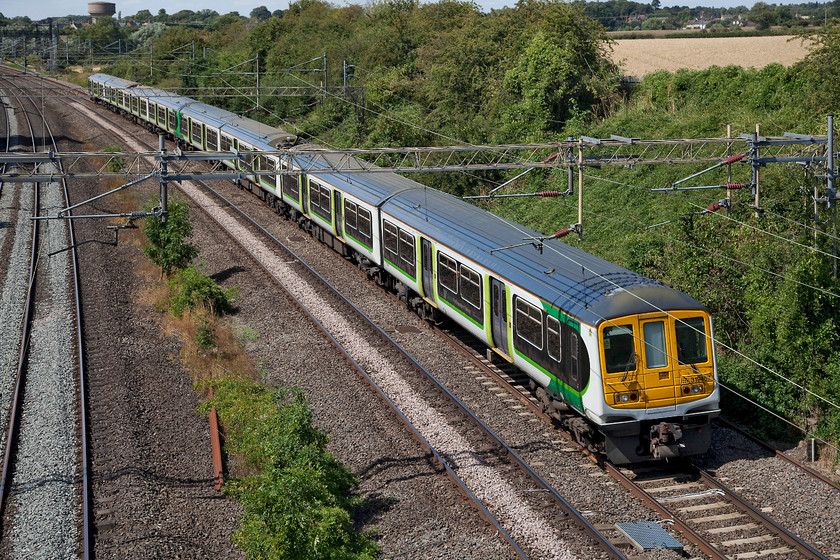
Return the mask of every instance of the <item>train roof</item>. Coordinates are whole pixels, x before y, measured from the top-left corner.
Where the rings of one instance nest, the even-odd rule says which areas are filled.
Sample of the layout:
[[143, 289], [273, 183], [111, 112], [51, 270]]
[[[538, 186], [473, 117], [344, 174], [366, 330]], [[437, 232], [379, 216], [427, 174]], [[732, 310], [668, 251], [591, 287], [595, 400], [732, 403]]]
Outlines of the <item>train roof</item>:
[[[508, 281], [534, 294], [582, 322], [595, 326], [610, 318], [633, 314], [677, 309], [706, 310], [698, 301], [676, 290], [555, 239], [541, 239], [544, 235], [452, 196], [392, 172], [351, 173], [319, 172], [315, 162], [312, 173], [347, 192], [447, 246]], [[285, 147], [294, 136], [281, 130], [192, 99], [103, 74], [94, 74], [91, 79], [113, 87], [137, 89], [139, 95], [159, 98], [158, 102], [224, 130], [229, 134], [258, 148], [273, 149]], [[320, 146], [310, 144], [297, 147], [295, 158], [306, 158], [307, 153], [319, 150]], [[325, 155], [328, 161], [332, 158], [346, 166], [354, 163], [339, 156]]]
[[633, 314], [673, 309], [704, 309], [696, 300], [669, 287], [555, 239], [542, 239], [545, 235], [499, 216], [452, 196], [433, 189], [419, 187], [398, 193], [383, 205], [383, 210], [415, 228], [420, 224], [427, 232], [433, 226], [441, 241], [491, 271], [541, 298], [581, 321], [596, 326], [605, 319]]
[[487, 211], [456, 197], [428, 187], [395, 173], [376, 172], [365, 174], [321, 174], [325, 179], [409, 226], [419, 230], [510, 282], [536, 295], [584, 323], [596, 325], [607, 319], [632, 314], [678, 309], [699, 310], [705, 309], [698, 301], [676, 290], [555, 239], [542, 239], [545, 235]]
[[280, 149], [294, 144], [299, 138], [285, 131], [260, 122], [191, 98], [175, 94], [163, 89], [142, 85], [138, 83], [104, 74], [93, 74], [89, 79], [114, 88], [124, 89], [151, 100], [160, 105], [176, 110], [189, 117], [198, 118], [203, 122], [221, 130], [229, 135], [258, 148], [267, 149]]

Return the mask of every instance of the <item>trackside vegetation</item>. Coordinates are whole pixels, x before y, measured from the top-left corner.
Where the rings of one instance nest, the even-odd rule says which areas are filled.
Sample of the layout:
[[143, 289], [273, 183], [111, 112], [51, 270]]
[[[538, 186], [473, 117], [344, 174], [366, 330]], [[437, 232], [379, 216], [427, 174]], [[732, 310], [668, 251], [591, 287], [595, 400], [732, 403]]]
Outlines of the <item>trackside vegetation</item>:
[[313, 425], [311, 409], [301, 391], [282, 388], [271, 389], [253, 381], [228, 377], [209, 381], [205, 384], [214, 388], [214, 399], [203, 406], [215, 405], [226, 434], [226, 451], [244, 459], [243, 467], [257, 473], [230, 481], [225, 486], [226, 493], [241, 499], [244, 511], [239, 529], [233, 540], [251, 559], [365, 560], [376, 558], [378, 549], [371, 534], [357, 532], [353, 526], [351, 514], [362, 502], [349, 492], [357, 482], [356, 477], [327, 451], [327, 435]]
[[[144, 254], [156, 265], [160, 267], [163, 275], [170, 277], [175, 273], [186, 268], [198, 254], [198, 248], [187, 240], [192, 236], [192, 225], [188, 218], [189, 206], [173, 197], [169, 200], [168, 209], [168, 214], [165, 220], [151, 215], [145, 219], [144, 232], [147, 241], [144, 247]], [[152, 198], [143, 209], [147, 212], [154, 212], [159, 208], [160, 200], [156, 198]]]
[[[244, 512], [233, 541], [252, 559], [279, 560], [371, 560], [379, 556], [373, 533], [358, 532], [353, 525], [353, 511], [361, 505], [361, 499], [350, 492], [358, 479], [327, 450], [327, 435], [313, 424], [311, 408], [300, 390], [281, 387], [268, 387], [256, 381], [250, 363], [243, 364], [240, 342], [222, 317], [232, 311], [237, 289], [225, 290], [192, 263], [199, 250], [188, 241], [192, 231], [188, 204], [171, 197], [167, 221], [152, 216], [145, 220], [146, 245], [143, 250], [156, 265], [166, 268], [169, 290], [166, 302], [159, 306], [189, 325], [183, 330], [196, 333], [184, 341], [184, 362], [192, 371], [198, 392], [212, 391], [213, 397], [199, 408], [206, 415], [214, 404], [225, 434], [225, 451], [238, 463], [235, 475], [227, 477], [224, 489], [227, 495], [240, 500]], [[223, 372], [210, 377], [205, 373], [210, 370]], [[147, 203], [147, 209], [152, 209], [157, 201]]]

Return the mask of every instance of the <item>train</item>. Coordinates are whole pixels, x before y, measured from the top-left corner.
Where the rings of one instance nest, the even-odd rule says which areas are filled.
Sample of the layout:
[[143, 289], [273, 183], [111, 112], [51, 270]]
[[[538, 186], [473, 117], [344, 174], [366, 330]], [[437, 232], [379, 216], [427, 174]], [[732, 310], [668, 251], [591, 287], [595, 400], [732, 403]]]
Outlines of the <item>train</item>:
[[247, 181], [247, 185], [270, 205], [362, 269], [373, 281], [392, 290], [424, 319], [454, 321], [487, 347], [495, 358], [509, 362], [527, 375], [544, 411], [589, 447], [604, 453], [609, 461], [618, 465], [659, 461], [705, 454], [711, 445], [711, 421], [721, 413], [712, 316], [704, 306], [686, 294], [448, 194], [392, 172], [339, 173], [310, 154], [323, 148], [282, 130], [190, 98], [98, 72], [88, 78], [88, 94], [92, 100], [176, 142], [181, 148], [235, 154], [224, 163]]

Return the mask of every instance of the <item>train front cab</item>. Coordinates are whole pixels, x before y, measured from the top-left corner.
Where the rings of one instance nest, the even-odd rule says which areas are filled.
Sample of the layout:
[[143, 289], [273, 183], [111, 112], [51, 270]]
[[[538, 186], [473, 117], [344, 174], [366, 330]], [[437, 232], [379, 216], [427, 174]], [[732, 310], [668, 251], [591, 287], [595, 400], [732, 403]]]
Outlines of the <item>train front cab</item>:
[[711, 443], [710, 420], [719, 415], [717, 382], [710, 316], [705, 311], [692, 310], [634, 315], [603, 322], [600, 326], [602, 377], [605, 403], [613, 416], [620, 419], [622, 411], [633, 419], [602, 424], [608, 458], [616, 464], [634, 463], [646, 460], [705, 454]]

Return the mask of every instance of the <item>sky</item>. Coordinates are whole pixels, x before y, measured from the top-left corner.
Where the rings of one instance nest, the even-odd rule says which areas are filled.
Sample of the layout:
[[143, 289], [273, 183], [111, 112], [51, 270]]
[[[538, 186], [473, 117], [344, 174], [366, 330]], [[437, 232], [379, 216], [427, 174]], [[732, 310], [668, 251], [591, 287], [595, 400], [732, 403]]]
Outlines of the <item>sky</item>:
[[[202, 0], [198, 3], [194, 0], [110, 0], [115, 2], [117, 12], [125, 16], [133, 15], [145, 8], [155, 15], [162, 7], [169, 15], [185, 9], [194, 10], [211, 9], [223, 14], [235, 11], [246, 17], [256, 7], [264, 5], [271, 11], [279, 9], [283, 10], [288, 7], [288, 0]], [[28, 16], [33, 20], [70, 15], [87, 15], [87, 1], [73, 0], [1, 0], [0, 5], [0, 12], [6, 17]], [[694, 7], [699, 5], [719, 7], [732, 7], [743, 5], [750, 8], [756, 0], [708, 0], [704, 1], [690, 0], [677, 1], [661, 0], [662, 7], [678, 5]], [[517, 0], [477, 0], [476, 3], [485, 11], [495, 8], [514, 5]], [[365, 4], [364, 0], [346, 2], [341, 0], [330, 0], [334, 5], [353, 4]], [[764, 0], [769, 4], [785, 4], [790, 2], [775, 0]], [[645, 0], [635, 0], [641, 2]]]

